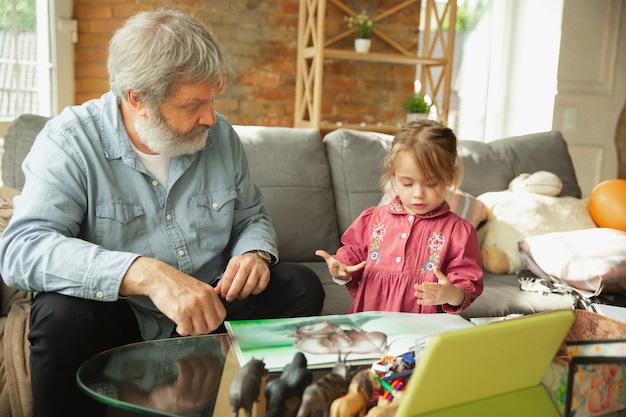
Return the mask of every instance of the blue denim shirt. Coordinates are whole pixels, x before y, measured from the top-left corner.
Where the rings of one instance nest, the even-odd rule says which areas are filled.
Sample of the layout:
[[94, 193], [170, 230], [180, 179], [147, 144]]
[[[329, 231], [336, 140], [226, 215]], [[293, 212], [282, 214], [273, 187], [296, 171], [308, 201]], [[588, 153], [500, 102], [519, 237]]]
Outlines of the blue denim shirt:
[[[112, 301], [118, 299], [120, 283], [131, 263], [139, 256], [157, 258], [204, 282], [213, 283], [219, 278], [231, 256], [257, 249], [268, 251], [277, 259], [276, 235], [263, 204], [263, 196], [251, 179], [245, 153], [238, 135], [221, 115], [216, 114], [217, 123], [209, 129], [207, 146], [197, 154], [171, 158], [167, 189], [163, 187], [144, 167], [133, 150], [122, 121], [116, 98], [110, 91], [99, 99], [68, 108], [49, 122], [37, 137], [23, 164], [26, 181], [21, 196], [14, 198], [14, 214], [0, 241], [0, 272], [8, 286], [36, 292], [55, 292], [93, 300]], [[145, 339], [170, 336], [175, 324], [157, 310], [147, 297], [134, 296], [129, 298]]]

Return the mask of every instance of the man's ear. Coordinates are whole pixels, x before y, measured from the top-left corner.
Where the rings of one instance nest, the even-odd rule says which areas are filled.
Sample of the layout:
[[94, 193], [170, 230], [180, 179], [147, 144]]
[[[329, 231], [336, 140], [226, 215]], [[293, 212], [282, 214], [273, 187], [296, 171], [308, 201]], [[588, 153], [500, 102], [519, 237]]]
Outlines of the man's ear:
[[140, 94], [136, 93], [131, 90], [128, 90], [126, 99], [129, 104], [133, 107], [139, 116], [144, 117], [147, 115], [147, 111], [146, 107], [141, 98]]

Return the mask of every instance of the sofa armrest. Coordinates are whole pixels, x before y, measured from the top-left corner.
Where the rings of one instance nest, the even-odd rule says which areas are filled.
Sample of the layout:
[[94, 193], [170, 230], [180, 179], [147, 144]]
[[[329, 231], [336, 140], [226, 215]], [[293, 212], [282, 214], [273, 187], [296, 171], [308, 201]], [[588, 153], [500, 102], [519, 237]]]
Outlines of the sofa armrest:
[[4, 140], [4, 153], [2, 157], [2, 180], [4, 185], [10, 187], [21, 190], [24, 184], [24, 175], [21, 168], [22, 162], [29, 151], [37, 135], [43, 128], [49, 118], [43, 116], [28, 114], [23, 114], [16, 118], [8, 127]]

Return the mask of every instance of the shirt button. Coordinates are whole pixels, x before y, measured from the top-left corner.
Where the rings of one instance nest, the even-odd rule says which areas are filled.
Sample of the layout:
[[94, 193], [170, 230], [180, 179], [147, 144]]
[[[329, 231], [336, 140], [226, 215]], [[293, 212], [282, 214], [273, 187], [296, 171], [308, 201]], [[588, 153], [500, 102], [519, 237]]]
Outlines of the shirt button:
[[402, 239], [406, 239], [407, 235], [407, 233], [402, 233], [401, 236]]
[[104, 293], [102, 291], [98, 291], [96, 294], [96, 296], [99, 300], [100, 299], [104, 298]]
[[153, 186], [158, 186], [159, 184], [157, 180], [153, 180], [152, 183]]
[[183, 250], [179, 250], [178, 254], [181, 256], [184, 256], [185, 255], [185, 251]]
[[414, 215], [413, 217], [412, 215], [408, 217], [408, 219], [411, 223], [414, 219]]
[[172, 216], [171, 214], [167, 214], [166, 216], [166, 220], [170, 221], [172, 220]]
[[218, 203], [214, 202], [213, 204], [212, 202], [212, 208], [214, 208], [214, 209], [218, 207]]
[[402, 259], [400, 258], [402, 257], [396, 257], [396, 263], [400, 263]]

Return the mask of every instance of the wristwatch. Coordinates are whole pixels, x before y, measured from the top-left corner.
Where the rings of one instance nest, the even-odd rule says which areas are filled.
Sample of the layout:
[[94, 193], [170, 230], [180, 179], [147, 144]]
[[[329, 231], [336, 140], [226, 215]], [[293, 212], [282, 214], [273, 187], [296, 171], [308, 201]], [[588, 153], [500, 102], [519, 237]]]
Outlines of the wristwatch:
[[256, 255], [263, 260], [269, 264], [271, 264], [273, 259], [272, 255], [266, 251], [260, 250], [254, 250], [247, 253], [252, 253]]

